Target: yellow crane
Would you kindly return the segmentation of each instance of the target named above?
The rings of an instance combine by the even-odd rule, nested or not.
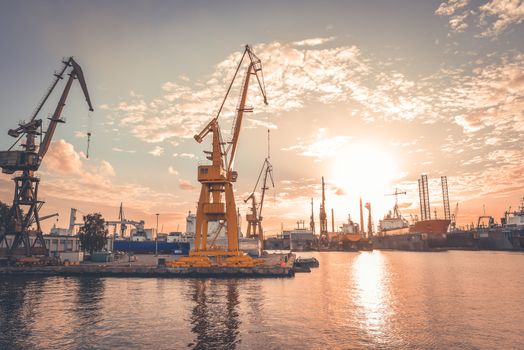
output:
[[[209,256],[215,256],[218,260],[224,257],[234,257],[228,260],[231,265],[247,264],[239,248],[239,235],[237,211],[233,189],[233,184],[237,179],[238,173],[233,170],[233,166],[237,150],[244,113],[253,111],[253,107],[246,107],[247,98],[251,76],[255,77],[263,97],[263,101],[267,106],[267,98],[263,78],[261,61],[253,52],[247,44],[217,115],[208,123],[200,133],[193,137],[200,144],[208,134],[212,134],[212,150],[204,152],[212,163],[208,165],[198,165],[198,180],[202,185],[197,208],[194,249],[187,258],[180,263],[192,266],[207,266],[209,262]],[[229,142],[223,142],[218,120],[221,112],[244,61],[247,59],[248,63],[241,88],[230,140]],[[221,250],[217,249],[208,249],[207,239],[209,222],[215,221],[226,228],[227,242],[227,247]]]

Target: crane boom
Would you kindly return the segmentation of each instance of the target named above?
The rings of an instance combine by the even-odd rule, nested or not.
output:
[[[227,164],[227,171],[231,170],[233,166],[235,158],[244,112],[252,112],[252,108],[246,108],[246,102],[250,78],[251,75],[255,75],[261,92],[263,96],[264,104],[267,104],[267,97],[263,81],[259,74],[262,75],[262,68],[260,59],[252,52],[250,47],[246,45],[243,57],[244,59],[246,52],[251,60],[248,68],[246,71],[242,87],[239,102],[237,109],[237,114],[234,123],[234,128],[232,134],[232,138],[230,142],[231,146],[231,151],[229,155],[229,161]]]
[[[14,223],[8,232],[0,232],[0,244],[4,244],[10,256],[24,253],[28,255],[40,254],[47,255],[48,251],[42,232],[40,221],[53,216],[40,217],[39,212],[44,202],[38,199],[38,187],[41,180],[33,174],[39,169],[43,158],[47,152],[56,129],[57,123],[64,122],[61,116],[69,92],[74,79],[78,78],[90,111],[93,109],[84,76],[81,68],[72,57],[62,62],[64,66],[59,73],[55,73],[55,78],[39,103],[29,122],[23,122],[15,129],[8,130],[8,135],[17,138],[13,145],[6,151],[0,151],[0,167],[3,173],[12,174],[17,171],[23,172],[14,177],[15,187],[13,203],[8,214],[9,219]],[[69,67],[72,67],[66,84],[56,107],[44,136],[39,145],[36,144],[36,137],[42,135],[42,120],[36,118],[49,97]],[[12,150],[25,135],[25,142],[21,145],[23,150]],[[12,243],[7,242],[6,235],[15,235]],[[30,235],[35,235],[35,240],[31,244]]]
[[[265,103],[267,104],[265,88],[263,84],[260,61],[252,52],[247,44],[228,89],[216,116],[206,125],[200,133],[194,136],[195,140],[200,144],[208,134],[212,134],[212,151],[205,151],[207,158],[213,162],[207,165],[199,165],[197,179],[202,185],[197,210],[195,228],[195,243],[192,255],[197,256],[217,255],[240,256],[238,237],[239,233],[237,212],[233,188],[233,184],[237,178],[237,172],[232,170],[238,143],[244,112],[253,110],[246,107],[247,96],[249,89],[250,75],[256,75]],[[230,140],[226,150],[222,139],[218,119],[246,55],[250,60],[241,88],[239,100]],[[218,222],[226,228],[228,245],[227,250],[214,251],[208,249],[207,239],[209,222]],[[258,213],[254,204],[254,213],[254,217]]]
[[[48,127],[43,140],[39,147],[38,155],[42,159],[46,154],[58,123],[63,122],[61,115],[73,81],[76,77],[78,79],[82,89],[90,111],[93,111],[93,109],[84,76],[81,68],[74,60],[71,56],[65,64],[73,67],[72,71],[69,73],[69,77],[60,99],[56,107],[53,115],[50,119],[50,123]]]

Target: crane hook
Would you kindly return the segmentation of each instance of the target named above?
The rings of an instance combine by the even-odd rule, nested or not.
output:
[[[90,142],[92,127],[92,114],[90,110],[88,113],[88,117],[87,136],[87,144],[86,155],[86,159],[89,159],[89,154]]]
[[[89,150],[90,142],[91,132],[87,132],[87,143],[86,158],[89,159]]]

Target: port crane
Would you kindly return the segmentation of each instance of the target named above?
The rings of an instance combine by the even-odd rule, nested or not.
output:
[[[386,194],[386,196],[395,196],[395,203],[393,212],[394,218],[402,218],[398,205],[398,196],[401,195],[406,195],[407,193],[406,191],[402,191],[397,188],[395,188],[395,192],[394,193]]]
[[[456,228],[457,224],[457,220],[459,209],[459,203],[457,202],[455,207],[454,212],[451,217],[451,222],[450,226],[453,231]]]
[[[268,184],[268,177],[271,182],[272,187],[274,187],[274,181],[272,173],[273,168],[268,158],[266,158],[260,172],[253,191],[244,201],[246,204],[250,199],[251,201],[250,213],[246,214],[246,220],[248,224],[246,235],[249,238],[258,238],[261,244],[263,244],[263,234],[262,221],[263,219],[262,212],[266,191],[269,189]],[[255,192],[262,177],[262,174],[264,174],[262,183],[260,203],[257,204]]]
[[[325,188],[324,177],[322,177],[322,199],[319,212],[320,232],[320,238],[325,237],[326,239],[328,233],[327,228],[327,215],[325,209]]]
[[[38,199],[38,189],[40,180],[35,174],[48,150],[56,128],[59,123],[66,123],[61,115],[73,82],[76,78],[81,85],[89,110],[93,111],[92,105],[82,69],[74,59],[70,57],[62,62],[63,66],[61,70],[55,74],[55,78],[28,122],[20,122],[17,128],[8,130],[8,135],[17,139],[7,151],[0,151],[0,165],[3,173],[10,174],[21,171],[20,175],[14,177],[15,187],[13,203],[10,209],[8,216],[12,224],[7,229],[0,233],[0,244],[4,243],[9,257],[20,253],[18,248],[23,248],[24,254],[28,256],[35,255],[49,255],[41,230],[39,212],[44,202]],[[36,118],[60,80],[69,69],[69,77],[66,82],[60,98],[51,117],[47,129],[43,131],[42,119]],[[9,246],[6,235],[14,235],[14,240]],[[30,234],[34,234],[36,239],[31,243]],[[21,146],[22,150],[12,150],[17,145]],[[25,137],[23,143],[19,142]],[[37,137],[40,141],[37,145]],[[36,228],[32,229],[34,223]]]
[[[233,190],[233,184],[237,179],[238,173],[233,169],[244,113],[253,111],[253,107],[247,107],[246,104],[250,81],[253,75],[257,82],[265,104],[268,105],[263,77],[261,61],[247,44],[217,115],[208,123],[200,133],[194,136],[196,142],[201,143],[207,135],[212,134],[212,151],[205,151],[208,160],[213,162],[209,165],[199,165],[197,178],[202,185],[196,213],[195,246],[189,258],[193,257],[195,261],[208,259],[209,256],[221,256],[238,258],[242,255],[239,249],[239,235],[237,211]],[[230,92],[245,59],[248,63],[241,87],[230,141],[223,142],[218,120]],[[213,249],[209,250],[207,245],[208,223],[216,220],[222,226],[226,226],[228,248],[224,250]]]
[[[137,221],[133,220],[126,219],[124,213],[123,205],[121,202],[120,206],[118,220],[105,220],[105,225],[114,227],[114,238],[116,238],[116,229],[117,225],[120,225],[120,238],[125,238],[126,232],[128,226],[134,226],[137,232],[144,232],[145,223],[144,220]],[[69,230],[70,234],[74,234],[74,226],[83,226],[85,222],[76,222],[76,214],[79,210],[75,208],[70,208],[70,217]]]
[[[315,229],[314,212],[314,207],[313,198],[311,198],[311,207],[310,224],[310,230],[311,230],[314,235],[315,233]]]

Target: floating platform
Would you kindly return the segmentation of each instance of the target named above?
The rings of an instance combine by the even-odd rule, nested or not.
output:
[[[0,275],[49,276],[83,276],[106,277],[154,277],[177,278],[200,277],[226,278],[235,277],[247,277],[251,278],[258,277],[294,277],[294,269],[291,267],[256,267],[252,268],[230,267],[216,267],[204,268],[190,267],[178,268],[148,267],[130,266],[132,267],[110,266],[79,265],[81,266],[56,266],[34,267],[0,267]]]
[[[90,263],[73,266],[22,266],[16,267],[6,266],[0,267],[0,276],[81,276],[104,277],[143,277],[166,278],[279,278],[293,277],[295,273],[293,266],[294,260],[294,256],[283,262],[283,255],[276,254],[270,255],[264,259],[265,263],[264,265],[253,267],[234,267],[224,266],[202,267],[172,267],[144,265],[138,265],[95,264]]]

